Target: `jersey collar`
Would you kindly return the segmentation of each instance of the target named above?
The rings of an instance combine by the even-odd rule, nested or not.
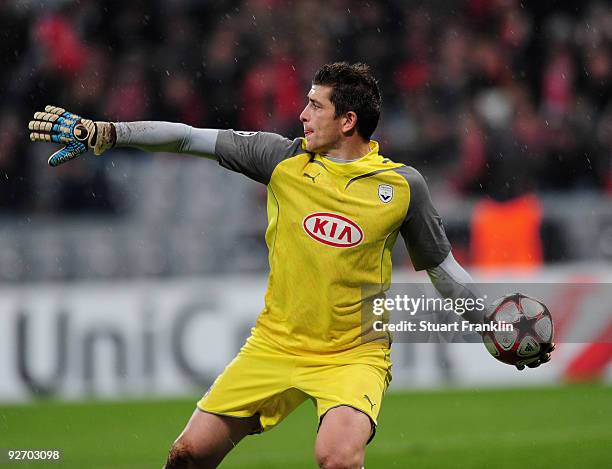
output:
[[[316,153],[315,158],[321,161],[327,165],[331,165],[335,168],[342,170],[342,168],[350,170],[355,167],[355,165],[373,160],[379,159],[379,146],[378,141],[370,140],[369,144],[370,150],[367,154],[360,158],[352,160],[341,161]]]

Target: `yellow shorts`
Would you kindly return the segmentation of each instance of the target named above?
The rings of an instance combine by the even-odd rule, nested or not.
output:
[[[368,344],[346,352],[321,355],[296,355],[283,352],[258,338],[251,336],[236,357],[217,378],[203,398],[197,404],[198,408],[205,412],[235,417],[247,417],[258,415],[262,431],[266,431],[276,426],[306,399],[311,399],[316,405],[319,424],[327,411],[341,405],[350,406],[368,415],[371,420],[374,432],[383,396],[391,379],[389,350],[379,344]]]

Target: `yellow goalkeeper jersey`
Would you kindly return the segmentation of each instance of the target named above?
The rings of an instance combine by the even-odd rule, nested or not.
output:
[[[346,351],[362,344],[362,286],[380,285],[383,290],[390,286],[392,270],[391,253],[398,234],[402,234],[415,268],[419,270],[437,266],[448,255],[450,248],[440,218],[432,204],[425,181],[415,169],[392,161],[380,155],[378,142],[370,141],[370,153],[358,159],[346,162],[307,152],[302,138],[290,140],[276,134],[261,132],[237,132],[229,130],[219,132],[215,153],[221,165],[267,185],[268,226],[266,232],[270,269],[264,308],[252,333],[291,353],[330,353]]]

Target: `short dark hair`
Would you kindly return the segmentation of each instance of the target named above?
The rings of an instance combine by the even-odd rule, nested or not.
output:
[[[351,111],[355,112],[357,116],[356,130],[362,138],[369,140],[377,126],[380,117],[381,103],[381,97],[377,82],[372,74],[368,65],[361,63],[350,64],[346,62],[338,62],[323,65],[316,73],[312,84],[332,87],[332,91],[330,99],[335,107],[335,118]]]

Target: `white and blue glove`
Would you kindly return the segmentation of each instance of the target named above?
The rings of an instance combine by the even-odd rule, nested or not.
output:
[[[62,108],[53,106],[46,106],[44,112],[36,112],[33,120],[29,122],[30,137],[31,141],[51,142],[65,144],[63,148],[52,154],[48,161],[49,165],[54,167],[78,157],[90,149],[94,150],[94,155],[100,155],[105,151],[113,147],[116,141],[115,129],[112,123],[88,120],[66,111]]]

